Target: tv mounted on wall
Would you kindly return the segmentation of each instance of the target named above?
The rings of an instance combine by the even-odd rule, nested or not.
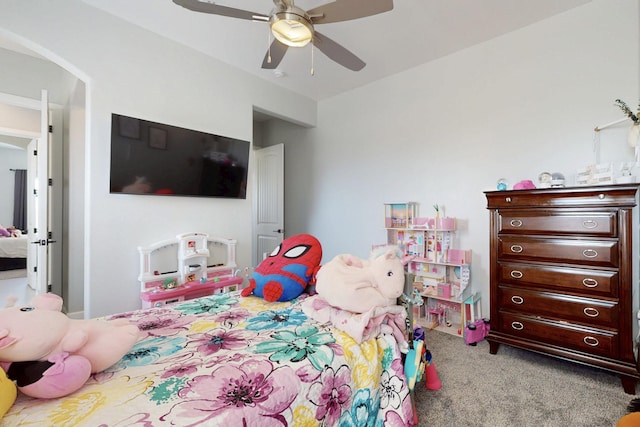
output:
[[[111,142],[110,193],[236,198],[245,199],[248,169],[250,143],[246,141],[121,115],[113,113],[112,118]]]

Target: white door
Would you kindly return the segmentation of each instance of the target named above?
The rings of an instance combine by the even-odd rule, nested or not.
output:
[[[29,200],[27,210],[28,235],[30,240],[28,259],[28,276],[29,284],[37,294],[48,292],[49,276],[49,212],[49,120],[48,92],[43,89],[41,104],[41,137],[31,141],[28,147],[28,176],[29,180],[28,185]]]
[[[254,221],[254,240],[253,245],[255,249],[252,261],[255,267],[263,260],[265,254],[271,253],[274,248],[281,243],[284,237],[284,143],[271,146],[255,151],[256,163],[253,191]]]

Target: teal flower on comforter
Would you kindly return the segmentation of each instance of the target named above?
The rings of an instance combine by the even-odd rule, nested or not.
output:
[[[339,426],[352,427],[383,427],[383,420],[378,418],[379,410],[379,399],[371,397],[370,389],[359,389],[354,396],[350,410],[343,412],[339,420]]]
[[[246,329],[256,331],[274,329],[279,329],[294,326],[302,325],[308,318],[302,311],[285,308],[287,309],[271,310],[262,311],[255,316],[247,320]]]
[[[186,337],[158,337],[144,340],[138,343],[126,354],[122,358],[114,367],[123,369],[132,366],[143,366],[151,364],[155,362],[163,357],[171,355],[183,349]]]
[[[197,315],[206,313],[210,314],[214,314],[229,311],[234,306],[238,304],[238,299],[236,294],[218,294],[213,296],[204,298],[200,298],[188,301],[175,306],[174,309],[188,314]]]
[[[333,350],[329,344],[335,343],[335,338],[328,332],[320,332],[315,326],[303,325],[295,328],[295,331],[288,330],[275,332],[271,336],[272,340],[266,341],[256,344],[254,351],[257,353],[274,353],[268,358],[274,362],[298,362],[308,359],[315,369],[321,371],[326,366],[331,364],[334,355]]]

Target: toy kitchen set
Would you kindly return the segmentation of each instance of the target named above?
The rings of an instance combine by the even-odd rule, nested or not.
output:
[[[145,247],[138,247],[140,258],[140,274],[138,279],[141,286],[142,308],[157,307],[171,303],[238,290],[244,279],[237,275],[235,256],[236,240],[209,236],[203,233],[187,233],[178,235],[173,239],[164,240]]]

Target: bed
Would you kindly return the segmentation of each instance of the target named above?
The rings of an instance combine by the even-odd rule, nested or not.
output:
[[[27,425],[156,426],[167,425],[190,426],[332,426],[336,425],[405,426],[414,424],[411,399],[403,368],[403,361],[396,337],[384,330],[358,344],[352,336],[326,323],[311,319],[302,308],[317,296],[303,295],[289,302],[271,303],[255,296],[241,297],[237,291],[112,316],[109,318],[127,318],[138,325],[143,337],[120,362],[103,372],[93,375],[83,388],[64,398],[48,400],[20,396],[2,420],[2,426]]]
[[[0,237],[0,271],[5,271],[22,269],[26,269],[26,263],[28,243],[28,236],[21,236],[19,237]]]

